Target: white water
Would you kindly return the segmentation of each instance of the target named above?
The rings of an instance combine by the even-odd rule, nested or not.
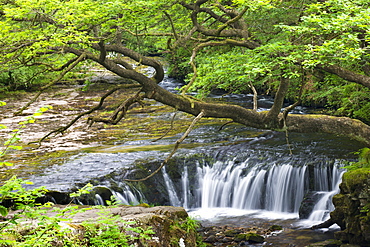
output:
[[[186,167],[182,174],[182,198],[178,197],[175,189],[172,184],[166,181],[168,191],[172,205],[177,206],[182,206],[190,210],[193,216],[200,215],[204,218],[226,215],[252,214],[256,217],[276,219],[287,219],[298,218],[298,213],[303,199],[308,190],[310,178],[313,187],[320,199],[316,203],[308,220],[306,220],[306,224],[312,224],[326,220],[334,207],[331,201],[333,195],[339,192],[339,186],[344,170],[340,169],[340,164],[329,165],[321,164],[314,168],[312,178],[309,177],[308,166],[304,165],[296,166],[288,162],[284,164],[265,164],[267,163],[256,164],[247,159],[243,162],[239,163],[232,161],[224,162],[218,161],[211,165],[197,165],[196,183],[198,183],[199,190],[193,194],[193,198],[191,201],[189,197],[191,189],[189,185],[188,171]],[[165,178],[171,180],[164,170],[163,170]],[[193,200],[193,204],[189,203]]]
[[[185,163],[181,167],[181,178],[176,181],[171,178],[164,167],[162,171],[163,180],[166,187],[169,201],[171,205],[185,207],[192,216],[200,216],[204,219],[222,216],[251,215],[256,218],[277,219],[299,219],[299,210],[306,194],[310,191],[317,200],[308,219],[303,224],[309,226],[326,220],[334,207],[331,201],[333,195],[339,192],[339,185],[341,181],[341,176],[346,171],[340,168],[340,162],[317,161],[309,166],[298,159],[283,158],[269,155],[265,158],[256,158],[256,154],[252,154],[242,162],[233,160],[223,161],[217,161],[212,164],[195,160],[194,164]],[[123,204],[135,204],[141,201],[145,201],[145,197],[138,191],[134,191],[122,182],[120,193],[112,191],[113,195]],[[104,199],[96,197],[97,204],[102,204]]]
[[[334,206],[332,202],[332,198],[335,194],[339,193],[339,184],[340,186],[342,176],[345,171],[343,170],[344,169],[340,170],[333,168],[333,173],[331,185],[332,190],[327,190],[319,191],[316,193],[321,194],[321,198],[316,204],[308,220],[308,221],[313,222],[319,223],[320,222],[329,219],[330,215],[329,216],[330,212],[334,210]]]
[[[164,180],[165,181],[168,193],[171,205],[176,206],[181,206],[181,203],[178,196],[173,184],[173,183],[166,171],[165,165],[162,169],[162,172]]]

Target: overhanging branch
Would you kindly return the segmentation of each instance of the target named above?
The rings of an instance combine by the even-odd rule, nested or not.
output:
[[[37,100],[38,97],[48,88],[58,82],[71,70],[79,63],[85,59],[86,55],[87,54],[83,53],[79,55],[79,56],[76,60],[71,63],[69,62],[71,61],[66,62],[70,65],[55,79],[55,80],[46,85],[42,87],[41,88],[37,94],[24,106],[18,111],[13,115],[19,115],[33,103]]]
[[[98,104],[94,107],[89,110],[79,114],[72,120],[66,125],[59,128],[50,132],[44,136],[39,140],[35,142],[31,142],[28,144],[37,143],[40,145],[45,140],[52,135],[62,134],[81,118],[86,115],[90,114],[97,110],[99,110],[102,106],[105,100],[108,96],[121,89],[140,87],[138,84],[125,84],[110,90],[102,96]]]
[[[316,68],[321,69],[329,73],[334,74],[348,81],[357,83],[364,86],[368,88],[370,88],[370,77],[365,75],[354,72],[341,67],[337,65],[320,65]]]

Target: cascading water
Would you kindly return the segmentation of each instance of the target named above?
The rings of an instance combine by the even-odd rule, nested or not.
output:
[[[319,191],[315,192],[322,197],[321,198],[316,204],[314,207],[312,212],[308,220],[312,222],[319,222],[325,220],[329,218],[329,213],[334,210],[334,206],[332,202],[332,198],[335,194],[339,193],[339,184],[340,186],[342,176],[345,171],[343,169],[341,170],[335,169],[335,167],[333,167],[332,174],[332,180],[330,185],[328,180],[329,189],[326,187]]]
[[[308,191],[316,191],[316,194],[320,197],[312,212],[310,220],[315,221],[323,221],[328,217],[328,213],[334,209],[331,200],[332,196],[338,192],[338,188],[341,176],[344,172],[339,161],[333,162],[324,160],[315,166],[303,164],[297,164],[297,162],[305,162],[301,160],[280,160],[276,157],[256,164],[256,160],[249,157],[244,162],[228,161],[216,161],[215,163],[202,165],[196,164],[196,174],[194,174],[194,180],[190,182],[186,166],[182,175],[182,191],[177,192],[172,183],[166,183],[168,191],[171,196],[171,201],[174,206],[183,206],[188,209],[201,208],[231,208],[247,210],[260,210],[269,211],[277,213],[293,213],[298,215],[303,199]],[[166,179],[170,179],[165,170],[162,170]],[[197,190],[190,186],[196,184],[198,188]],[[180,199],[177,195],[185,195]],[[191,194],[193,198],[189,198]]]
[[[307,213],[301,218],[307,218],[311,223],[325,220],[333,207],[331,200],[332,196],[337,193],[343,171],[340,159],[347,160],[355,158],[351,154],[363,146],[355,142],[330,135],[312,133],[308,135],[289,133],[289,139],[294,155],[288,155],[285,134],[271,131],[258,130],[230,123],[220,131],[220,121],[193,129],[177,151],[180,156],[186,154],[195,155],[195,158],[182,160],[172,167],[168,164],[156,175],[151,178],[151,182],[140,184],[123,182],[125,178],[142,178],[146,172],[155,171],[159,164],[149,164],[154,160],[160,164],[172,149],[175,142],[181,135],[168,137],[158,140],[155,145],[144,137],[136,140],[119,143],[111,147],[78,154],[65,163],[48,168],[42,176],[38,175],[28,178],[35,183],[31,187],[45,186],[50,190],[69,192],[73,189],[81,187],[90,182],[96,186],[92,198],[76,201],[82,204],[104,204],[114,196],[121,204],[137,204],[141,202],[164,205],[182,206],[191,213],[203,208],[207,213],[226,208],[242,216],[247,212],[277,213],[283,219],[283,214],[291,214],[296,220],[301,215],[302,205],[313,203],[306,209]],[[222,94],[212,96],[250,108],[253,95],[226,95]],[[273,102],[268,96],[261,96],[258,103],[259,111],[270,109]],[[174,83],[171,79],[167,78],[160,84],[172,92],[176,92],[175,88],[183,86],[181,82]],[[157,117],[170,123],[173,114],[166,114]],[[301,114],[309,113],[306,108],[296,108],[294,113]],[[238,218],[233,224],[237,225],[242,221]],[[137,177],[131,174],[138,170]],[[223,219],[223,215],[213,214]],[[138,169],[137,163],[143,164]],[[251,219],[247,218],[241,225]],[[244,211],[239,214],[236,210]],[[257,224],[252,220],[252,225]],[[203,159],[203,153],[207,158]]]
[[[165,182],[167,188],[168,194],[170,201],[171,205],[176,206],[181,206],[181,203],[179,198],[178,197],[172,181],[168,174],[167,175],[166,169],[164,166],[162,169],[163,178]]]
[[[250,211],[271,215],[275,218],[282,217],[309,219],[311,223],[326,220],[333,208],[331,201],[332,196],[338,192],[338,187],[342,175],[345,170],[340,168],[346,160],[345,156],[337,160],[337,152],[331,154],[330,150],[340,150],[341,146],[337,147],[331,145],[343,145],[341,141],[335,140],[331,142],[324,138],[326,142],[312,141],[308,142],[304,135],[290,135],[294,148],[294,155],[290,155],[286,147],[285,136],[275,132],[263,132],[256,135],[247,128],[240,126],[228,126],[228,132],[224,131],[215,135],[210,135],[218,125],[212,126],[208,125],[194,130],[186,140],[189,144],[206,140],[213,145],[204,144],[187,149],[179,149],[171,164],[167,164],[162,170],[149,181],[137,187],[138,183],[126,183],[124,178],[143,178],[143,172],[157,169],[161,162],[167,156],[165,152],[153,151],[143,151],[143,145],[148,145],[148,150],[152,149],[150,141],[141,141],[140,152],[120,152],[120,147],[108,149],[109,153],[88,153],[76,157],[70,162],[50,170],[45,176],[32,179],[36,186],[50,180],[50,187],[58,190],[57,186],[64,188],[65,184],[56,183],[56,178],[61,178],[61,169],[66,177],[82,183],[81,178],[87,178],[90,173],[76,178],[74,171],[76,164],[92,165],[93,171],[103,172],[109,170],[115,170],[91,181],[99,189],[95,191],[99,196],[80,202],[84,204],[94,203],[99,204],[104,204],[106,200],[110,200],[112,195],[123,204],[137,204],[141,202],[164,205],[182,206],[190,212],[195,212],[203,209],[207,212],[215,212],[219,209],[229,209],[233,212]],[[160,145],[168,145],[173,143],[173,139],[166,140],[162,139]],[[137,145],[137,143],[125,143],[125,145]],[[98,168],[99,162],[105,169]],[[135,162],[142,164],[135,168]],[[351,147],[356,145],[345,145],[345,148]],[[345,149],[342,154],[350,152]],[[310,138],[317,138],[311,134]],[[136,169],[138,177],[134,175]]]

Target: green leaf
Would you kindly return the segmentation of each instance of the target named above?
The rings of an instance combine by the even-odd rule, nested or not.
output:
[[[0,162],[0,166],[13,166],[13,163],[7,162]]]
[[[21,146],[10,145],[9,148],[16,150],[21,150],[24,148]]]
[[[0,214],[5,217],[6,216],[8,215],[8,209],[5,207],[1,205],[0,206]]]

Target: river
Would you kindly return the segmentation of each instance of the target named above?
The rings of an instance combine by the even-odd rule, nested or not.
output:
[[[331,229],[323,229],[316,231],[306,230],[311,226],[327,219],[329,212],[334,209],[330,198],[338,192],[342,174],[346,171],[342,167],[355,158],[354,152],[363,147],[359,143],[335,136],[323,134],[305,134],[289,133],[288,144],[285,133],[253,129],[236,124],[228,124],[220,131],[220,124],[209,122],[194,129],[180,147],[172,164],[163,168],[147,191],[135,187],[135,183],[128,183],[123,180],[133,175],[130,169],[138,163],[150,168],[158,166],[173,148],[173,144],[182,134],[166,137],[155,142],[151,139],[143,139],[121,143],[112,146],[97,148],[74,155],[65,162],[49,168],[36,176],[28,177],[37,186],[46,186],[49,190],[62,191],[69,191],[73,188],[80,187],[89,182],[96,186],[97,192],[93,201],[97,204],[104,204],[104,200],[109,199],[106,194],[113,195],[123,204],[133,204],[141,202],[152,204],[158,203],[185,207],[190,215],[200,220],[203,225],[227,225],[244,227],[253,226],[264,226],[274,224],[282,225],[285,230],[276,236],[269,237],[264,245],[285,246],[304,246],[309,243],[332,237],[335,226]],[[244,94],[223,96],[223,92],[216,92],[211,96],[216,99],[239,104],[245,107],[251,107],[252,95]],[[259,110],[267,110],[272,104],[272,98],[262,95],[259,99]],[[171,91],[183,84],[167,78],[161,85]],[[312,109],[298,107],[293,113],[308,114]],[[188,117],[180,114],[177,118]],[[171,116],[165,116],[170,122]]]

